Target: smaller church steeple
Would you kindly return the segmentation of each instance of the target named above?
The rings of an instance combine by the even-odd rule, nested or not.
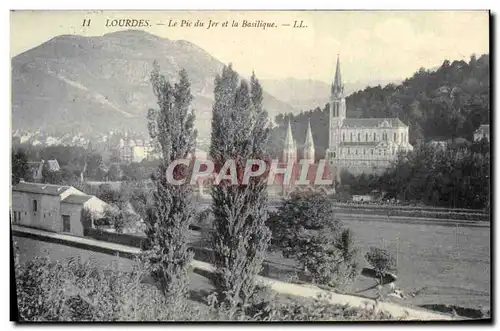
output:
[[[304,159],[308,160],[308,163],[313,164],[315,159],[315,151],[312,133],[310,122],[309,118],[307,133],[306,134],[306,139],[304,145],[303,155]]]
[[[296,146],[295,141],[293,138],[291,127],[290,120],[288,120],[288,125],[286,134],[285,139],[283,153],[283,162],[294,161],[296,161]]]

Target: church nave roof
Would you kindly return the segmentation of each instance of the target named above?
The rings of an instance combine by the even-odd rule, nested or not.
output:
[[[398,118],[346,118],[343,123],[342,128],[389,128],[408,127]]]

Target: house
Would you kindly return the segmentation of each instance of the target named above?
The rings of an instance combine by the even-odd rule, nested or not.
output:
[[[38,183],[42,182],[43,178],[43,164],[44,164],[43,160],[41,161],[28,161],[27,164],[32,176],[32,178],[34,182]]]
[[[490,129],[488,124],[483,124],[475,131],[473,135],[474,141],[479,141],[485,138],[489,141],[490,141]]]
[[[12,211],[13,215],[12,219],[14,224],[42,229],[50,231],[67,233],[78,236],[84,236],[81,214],[84,208],[88,209],[91,213],[92,219],[101,218],[108,204],[94,196],[88,195],[71,186],[66,186],[47,184],[34,183],[21,181],[12,188]]]
[[[352,201],[355,202],[370,202],[375,200],[374,196],[372,195],[353,195],[352,197]]]
[[[43,181],[43,168],[46,164],[48,170],[51,171],[55,172],[60,170],[60,167],[57,160],[56,159],[52,160],[50,160],[44,161],[43,159],[40,161],[30,161],[28,162],[28,166],[31,172],[32,176],[34,182],[39,183]]]

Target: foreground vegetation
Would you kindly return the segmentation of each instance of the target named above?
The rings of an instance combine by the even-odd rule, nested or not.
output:
[[[294,298],[280,299],[268,289],[260,287],[247,305],[238,310],[227,310],[216,306],[216,295],[209,293],[199,302],[186,298],[173,302],[158,288],[162,286],[154,282],[147,264],[137,260],[133,272],[123,272],[111,266],[105,270],[99,268],[91,261],[84,261],[73,259],[63,263],[51,261],[45,258],[38,258],[21,264],[17,257],[15,267],[19,321],[197,321],[214,321],[227,320],[250,321],[308,321],[385,320],[393,318],[389,314],[377,311],[373,307],[359,308],[328,304],[322,297],[315,300]]]

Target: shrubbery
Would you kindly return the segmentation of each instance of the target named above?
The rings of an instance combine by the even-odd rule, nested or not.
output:
[[[181,300],[174,303],[167,301],[157,287],[144,281],[147,278],[149,267],[139,262],[130,273],[118,271],[112,266],[105,271],[92,261],[82,261],[77,258],[64,263],[52,262],[45,258],[36,258],[24,264],[19,264],[17,258],[15,265],[19,321],[151,321],[184,320],[198,319],[198,311],[195,303],[185,300]]]
[[[216,295],[209,295],[205,298],[207,305],[183,298],[172,303],[153,283],[149,274],[150,267],[137,259],[135,266],[131,272],[118,271],[115,265],[105,269],[91,261],[83,261],[79,259],[73,259],[63,263],[50,261],[45,258],[37,258],[21,265],[16,257],[15,266],[18,308],[20,321],[207,321],[233,320],[248,321],[314,321],[337,320],[372,320],[391,319],[390,315],[377,311],[373,308],[355,308],[343,305],[333,305],[321,298],[315,300],[298,298],[284,300],[265,287],[258,287],[250,302],[244,309],[234,310],[227,310],[215,303]]]
[[[196,215],[194,225],[204,229],[212,229],[213,227],[213,217],[212,213],[209,208],[207,208],[201,211]]]
[[[382,285],[382,278],[389,272],[396,270],[396,266],[395,259],[392,253],[384,249],[373,247],[371,247],[369,251],[366,253],[365,258],[370,264],[373,268],[375,272],[377,277],[380,278],[380,282]]]
[[[356,250],[354,246],[354,239],[351,231],[343,228],[341,223],[334,218],[334,209],[332,201],[325,195],[315,192],[305,192],[303,193],[293,193],[288,200],[284,200],[277,213],[271,214],[268,220],[268,225],[272,232],[272,250],[280,249],[284,256],[295,258],[311,276],[312,280],[316,283],[330,286],[341,290],[356,278],[357,273]]]

